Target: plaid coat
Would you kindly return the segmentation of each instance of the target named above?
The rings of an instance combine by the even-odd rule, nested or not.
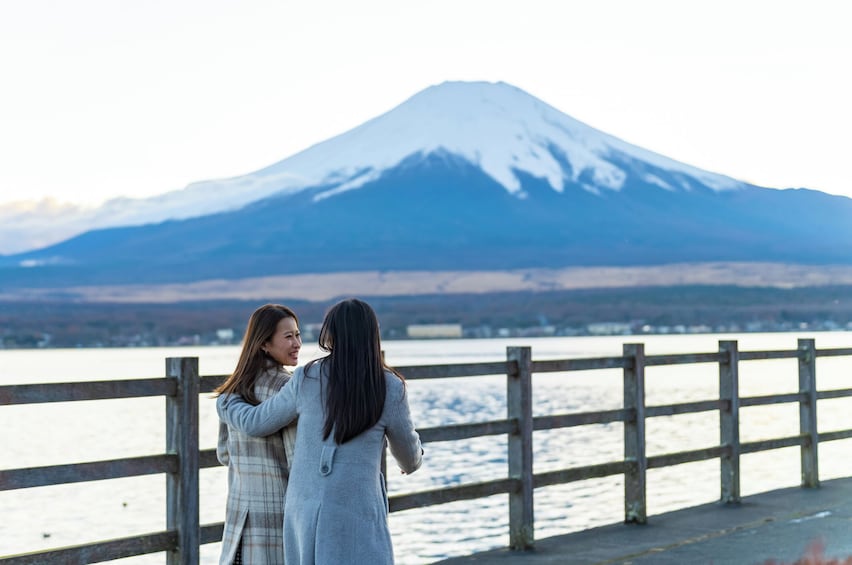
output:
[[[295,441],[295,423],[266,437],[251,437],[232,428],[220,421],[217,454],[220,463],[228,467],[228,495],[220,561],[220,565],[230,565],[234,560],[239,543],[242,538],[242,562],[253,565],[284,563],[283,534],[284,499],[289,477],[289,462],[292,458]],[[276,393],[290,378],[291,374],[282,368],[272,368],[258,377],[255,387],[255,393],[261,402]]]

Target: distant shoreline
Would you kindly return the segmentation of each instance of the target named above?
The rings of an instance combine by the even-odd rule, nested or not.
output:
[[[684,263],[654,266],[610,267],[572,267],[557,269],[519,269],[503,271],[368,271],[285,275],[234,279],[217,279],[186,283],[139,285],[99,285],[56,288],[25,288],[0,291],[0,301],[29,301],[91,303],[163,304],[205,300],[262,300],[269,296],[285,297],[295,300],[326,301],[343,296],[379,297],[398,296],[478,294],[526,291],[540,292],[574,290],[709,285],[789,289],[793,288],[852,285],[852,265],[813,265],[743,262],[715,262],[711,263]]]
[[[219,344],[237,343],[244,332],[248,312],[269,301],[293,306],[307,335],[317,329],[328,307],[342,295],[357,295],[370,301],[380,318],[383,340],[407,337],[411,326],[454,324],[464,337],[522,337],[596,334],[703,333],[852,330],[852,284],[825,271],[808,271],[799,279],[811,285],[792,286],[794,270],[752,272],[752,278],[732,276],[730,271],[697,268],[679,272],[585,269],[586,279],[600,278],[600,286],[585,289],[580,276],[561,282],[554,273],[502,273],[503,278],[481,273],[434,273],[423,273],[408,280],[396,273],[366,273],[329,275],[313,279],[307,275],[216,282],[206,290],[201,283],[178,285],[167,293],[161,288],[137,287],[137,294],[110,293],[108,289],[91,287],[83,293],[60,289],[13,300],[0,298],[0,348],[52,347],[104,347]],[[513,286],[521,290],[492,290]],[[311,300],[292,296],[329,298]]]

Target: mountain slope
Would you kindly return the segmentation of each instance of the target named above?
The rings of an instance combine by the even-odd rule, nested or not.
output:
[[[10,285],[41,285],[60,276],[64,285],[175,282],[282,274],[368,270],[499,270],[537,267],[639,265],[711,261],[764,261],[794,263],[849,263],[852,252],[852,200],[805,190],[778,191],[746,186],[738,190],[719,192],[701,185],[679,193],[629,177],[621,190],[592,194],[579,183],[567,183],[562,192],[555,192],[546,181],[517,172],[526,196],[520,200],[471,163],[446,152],[414,157],[357,190],[343,192],[332,198],[315,198],[330,189],[325,185],[262,200],[237,211],[153,225],[93,231],[47,249],[18,257],[45,267],[0,270],[1,280]],[[674,183],[664,170],[653,170],[659,178]],[[820,220],[807,222],[806,212]]]
[[[582,124],[508,84],[447,83],[426,90],[382,116],[253,174],[225,181],[200,183],[137,208],[129,201],[121,213],[125,223],[140,209],[179,217],[153,223],[93,230],[48,247],[0,259],[0,283],[12,287],[59,287],[84,284],[135,284],[241,278],[277,274],[371,270],[498,270],[540,267],[665,264],[682,262],[749,261],[812,264],[852,264],[852,199],[806,190],[774,190],[753,186],[695,168],[633,146]]]
[[[21,210],[0,207],[0,253],[17,253],[52,244],[92,229],[150,224],[170,219],[184,219],[235,210],[269,196],[298,192],[308,187],[325,186],[326,190],[314,196],[318,199],[366,185],[413,155],[428,155],[441,150],[456,155],[477,166],[506,190],[522,198],[525,194],[518,173],[544,179],[557,192],[574,183],[589,191],[620,190],[629,175],[642,175],[670,190],[688,190],[696,178],[700,184],[718,190],[742,187],[741,183],[727,177],[697,169],[627,143],[581,123],[519,89],[504,83],[448,82],[425,89],[393,109],[349,131],[314,146],[259,171],[237,177],[194,183],[185,188],[145,199],[117,198],[95,209],[76,209],[70,206],[45,205]],[[668,183],[642,169],[646,164],[678,175]]]

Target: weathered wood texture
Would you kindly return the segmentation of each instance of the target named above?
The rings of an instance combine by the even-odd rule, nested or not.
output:
[[[771,351],[739,351],[736,341],[720,341],[718,352],[645,356],[643,344],[626,344],[621,357],[533,361],[530,347],[508,347],[506,361],[444,365],[397,367],[408,380],[461,378],[501,374],[507,383],[507,418],[419,429],[423,443],[469,440],[477,437],[503,435],[507,437],[507,477],[390,496],[390,512],[504,494],[509,497],[509,546],[524,550],[534,547],[533,495],[536,488],[616,475],[624,476],[625,521],[640,523],[647,521],[645,474],[648,470],[697,461],[719,459],[721,468],[720,499],[730,504],[740,501],[740,457],[745,454],[788,447],[801,448],[802,487],[819,487],[818,444],[852,438],[852,428],[819,433],[817,426],[818,400],[852,397],[852,388],[816,391],[816,358],[852,356],[852,348],[816,349],[814,340],[800,340],[796,349]],[[218,466],[214,449],[198,450],[198,395],[211,393],[227,375],[198,376],[198,358],[167,358],[165,378],[89,382],[0,386],[0,406],[72,401],[157,396],[166,396],[166,453],[156,455],[34,468],[0,470],[0,491],[162,473],[167,477],[167,531],[18,555],[0,557],[0,563],[90,563],[166,551],[168,563],[198,564],[200,545],[221,540],[223,523],[199,525],[198,470]],[[618,409],[533,416],[532,397],[535,373],[621,370],[623,382],[623,407]],[[624,453],[621,460],[537,473],[533,469],[533,431],[621,423],[624,431]],[[646,367],[711,363],[719,366],[719,398],[646,407],[644,395]],[[647,457],[645,442],[645,419],[714,411],[719,413],[719,445]],[[799,392],[748,397],[738,395],[740,362],[795,358],[798,362]],[[799,408],[800,434],[741,443],[739,413],[744,407],[797,403]]]
[[[625,522],[645,523],[647,519],[646,490],[646,475],[647,467],[645,433],[645,363],[644,344],[624,344],[623,352],[626,362],[623,371],[623,398],[624,408],[631,416],[624,421],[624,458],[625,466],[624,489],[624,502]]]
[[[800,448],[802,484],[803,487],[819,487],[818,457],[817,401],[816,390],[816,354],[815,341],[811,339],[798,339],[799,361],[799,392],[803,397],[799,404],[800,424],[800,432],[804,439]]]
[[[722,358],[719,364],[719,393],[721,405],[719,410],[720,432],[720,445],[726,448],[725,452],[720,457],[720,473],[721,501],[725,503],[736,503],[741,501],[740,484],[740,462],[741,450],[739,432],[739,355],[737,341],[720,341],[719,347]]]
[[[533,515],[533,437],[532,392],[532,368],[531,349],[527,347],[508,347],[507,356],[516,369],[507,379],[507,419],[517,422],[517,431],[508,435],[508,476],[517,482],[519,488],[509,493],[509,546],[517,550],[528,549],[534,546]]]
[[[166,375],[176,380],[178,385],[176,395],[167,397],[166,404],[166,452],[178,456],[178,470],[166,474],[166,526],[169,531],[177,531],[177,546],[167,553],[167,565],[195,564],[199,562],[200,535],[199,512],[199,444],[198,433],[199,387],[198,358],[167,358],[166,363]]]

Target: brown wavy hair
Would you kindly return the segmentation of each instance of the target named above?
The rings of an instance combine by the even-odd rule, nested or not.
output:
[[[214,397],[223,394],[238,394],[251,404],[256,405],[260,402],[254,392],[254,387],[258,377],[264,371],[278,365],[276,361],[262,350],[262,346],[273,337],[280,319],[293,318],[298,326],[299,321],[294,311],[287,307],[279,304],[265,304],[254,311],[250,316],[243,340],[240,356],[234,372],[226,379],[224,383],[214,390]]]

